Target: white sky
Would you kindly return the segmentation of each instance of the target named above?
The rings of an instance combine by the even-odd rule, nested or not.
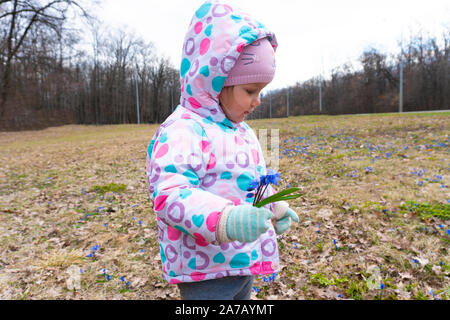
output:
[[[277,68],[275,79],[266,89],[273,89],[295,84],[298,81],[305,81],[322,73],[326,76],[331,69],[350,61],[355,62],[364,50],[372,46],[384,53],[396,53],[400,51],[398,44],[402,37],[406,43],[411,35],[422,29],[427,34],[442,39],[443,30],[450,30],[450,1],[446,0],[315,0],[230,0],[229,2],[243,9],[262,22],[276,34],[279,43],[279,47],[276,54]],[[168,57],[177,69],[181,60],[182,43],[192,15],[205,0],[104,0],[101,11],[96,15],[107,24],[115,27],[126,26],[144,39],[155,43],[158,53]]]

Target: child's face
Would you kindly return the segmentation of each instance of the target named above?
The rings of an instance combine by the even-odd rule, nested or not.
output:
[[[236,123],[240,123],[252,112],[259,106],[261,102],[259,97],[260,93],[268,83],[253,83],[251,84],[238,85],[223,88],[220,94],[219,99],[221,107],[228,119]]]

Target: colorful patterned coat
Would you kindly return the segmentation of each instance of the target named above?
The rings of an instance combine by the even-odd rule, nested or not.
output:
[[[227,119],[218,103],[218,97],[228,74],[236,61],[243,47],[258,39],[267,37],[276,51],[276,38],[264,25],[243,12],[221,1],[207,1],[195,13],[185,38],[180,72],[181,76],[181,103],[160,127],[154,136],[148,148],[146,166],[150,197],[157,215],[158,232],[163,273],[164,278],[171,283],[199,281],[218,278],[226,276],[268,274],[279,271],[279,261],[276,235],[273,226],[252,243],[235,242],[219,244],[216,238],[216,225],[222,211],[228,205],[251,204],[254,198],[247,198],[249,182],[268,172],[260,145],[254,131],[244,122],[237,124]],[[274,190],[268,189],[266,196],[273,194]]]

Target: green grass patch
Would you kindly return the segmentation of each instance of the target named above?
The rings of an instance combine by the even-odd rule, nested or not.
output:
[[[320,285],[318,286],[326,287],[332,285],[339,286],[349,281],[346,277],[338,278],[333,275],[332,278],[327,278],[324,274],[320,273],[318,273],[310,275],[310,282],[315,285]]]
[[[94,185],[91,190],[104,195],[105,193],[112,192],[118,193],[126,190],[127,186],[124,184],[109,183],[109,184],[101,186],[97,185]]]
[[[428,219],[432,217],[436,217],[442,220],[446,220],[450,219],[450,204],[434,203],[434,204],[415,202],[417,201],[408,201],[400,205],[399,207],[402,213],[409,213],[416,214],[423,220]]]

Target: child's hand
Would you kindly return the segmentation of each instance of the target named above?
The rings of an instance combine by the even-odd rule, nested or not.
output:
[[[259,238],[260,235],[266,232],[269,228],[271,223],[270,221],[273,216],[271,211],[264,208],[257,208],[250,205],[240,205],[225,209],[218,223],[219,241],[223,242],[227,242],[236,240],[240,242],[252,242]]]
[[[296,212],[289,208],[288,202],[283,201],[278,202],[274,203],[274,220],[275,230],[278,235],[283,233],[290,228],[291,224],[291,220],[294,220],[295,222],[299,222],[299,218]]]

